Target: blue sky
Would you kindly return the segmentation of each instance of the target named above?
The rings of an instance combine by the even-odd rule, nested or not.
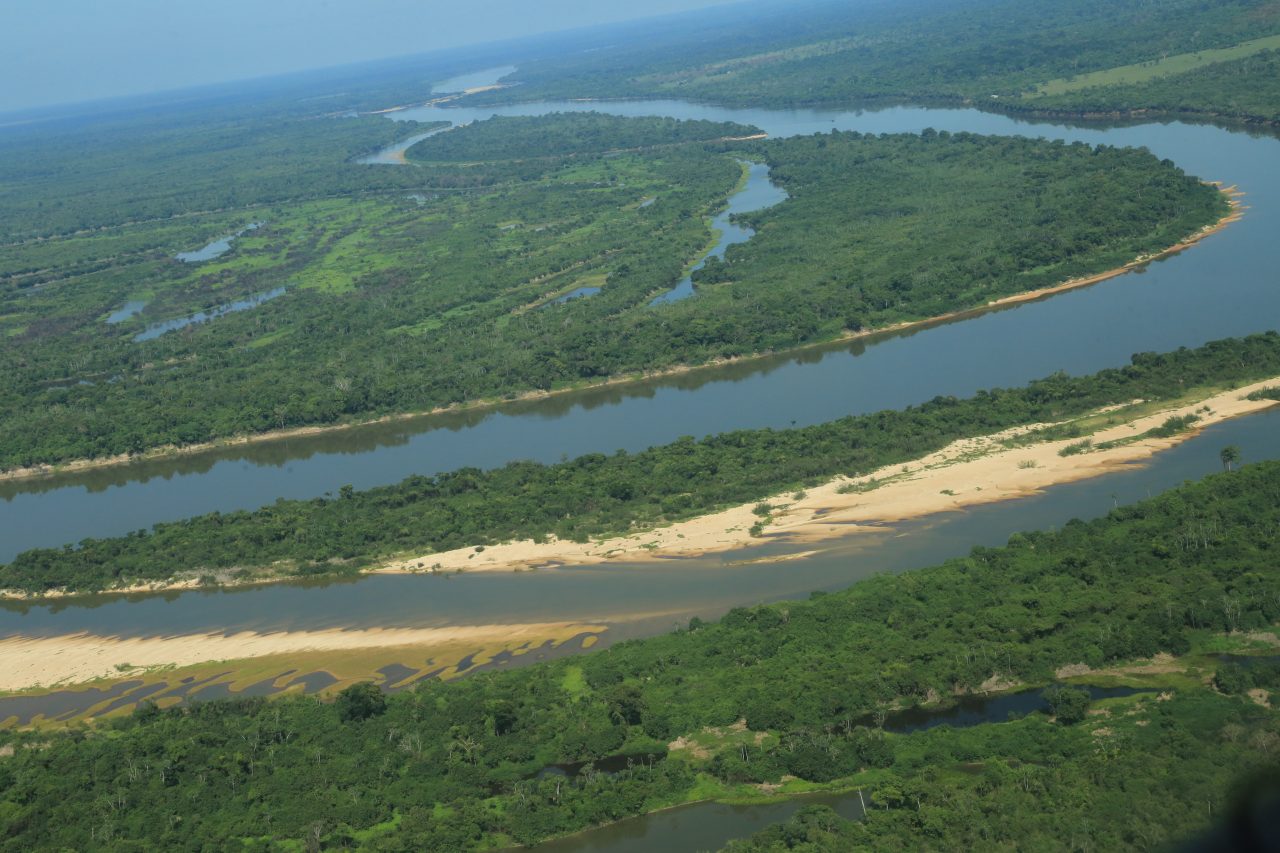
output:
[[[397,56],[536,33],[657,15],[720,4],[727,0],[462,0],[453,3],[441,0],[0,0],[0,111],[170,89]]]

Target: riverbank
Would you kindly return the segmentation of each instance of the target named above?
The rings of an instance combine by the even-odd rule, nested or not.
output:
[[[561,397],[575,393],[663,379],[804,352],[851,342],[895,335],[942,323],[971,318],[1012,305],[1039,300],[1070,290],[1087,287],[1141,268],[1150,262],[1182,252],[1239,220],[1245,214],[1238,189],[1218,186],[1231,204],[1231,211],[1217,222],[1208,225],[1165,250],[1137,258],[1122,266],[1101,273],[1069,280],[1053,286],[1011,295],[979,306],[885,327],[848,332],[836,338],[817,341],[779,351],[768,351],[740,357],[715,359],[696,365],[680,365],[660,370],[635,372],[551,390],[535,390],[467,402],[423,411],[392,414],[345,423],[305,426],[230,437],[191,445],[158,447],[139,454],[127,454],[18,468],[0,472],[0,482],[42,478],[199,454],[268,442],[289,440],[435,416],[488,409]]]
[[[441,664],[466,658],[475,666],[503,651],[513,652],[550,642],[561,643],[583,634],[604,632],[605,626],[567,622],[500,625],[482,625],[416,629],[327,630],[263,634],[247,631],[229,635],[191,635],[125,638],[85,634],[50,637],[12,637],[0,640],[0,693],[83,684],[105,679],[138,678],[156,670],[259,658],[303,657],[316,652],[329,654],[378,650],[405,662],[412,657],[439,659]]]
[[[409,557],[372,569],[372,573],[507,571],[637,560],[673,559],[731,552],[764,542],[811,545],[865,532],[881,532],[884,525],[1036,494],[1049,487],[1101,476],[1126,465],[1139,463],[1198,434],[1204,427],[1280,405],[1277,401],[1246,399],[1253,392],[1280,385],[1279,377],[1231,390],[1196,397],[1173,406],[1155,408],[1141,401],[1096,412],[1072,423],[1105,422],[1092,432],[1056,440],[1033,441],[1033,433],[1051,425],[1034,423],[984,437],[965,439],[907,465],[891,465],[860,478],[839,478],[804,492],[784,494],[633,535],[586,542],[530,540]],[[1164,438],[1146,435],[1172,418],[1197,417],[1193,427]]]

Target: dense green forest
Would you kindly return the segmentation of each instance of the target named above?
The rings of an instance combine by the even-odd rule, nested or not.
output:
[[[1193,389],[1255,381],[1280,374],[1280,335],[1271,332],[1162,355],[1137,354],[1130,366],[1079,378],[1058,374],[1020,389],[987,391],[969,399],[941,398],[900,412],[888,411],[790,430],[737,431],[696,441],[689,438],[639,453],[594,454],[554,465],[518,461],[492,471],[465,469],[432,477],[414,476],[397,485],[306,500],[279,501],[256,511],[211,514],[116,538],[82,541],[78,546],[27,551],[0,569],[0,587],[38,593],[55,589],[98,590],[117,585],[235,569],[242,578],[262,570],[305,574],[350,571],[396,553],[436,551],[551,535],[577,540],[632,531],[767,497],[791,488],[810,486],[842,474],[854,476],[920,457],[961,438],[993,433],[1015,425],[1060,421],[1139,398],[1151,401],[1177,399]],[[1069,425],[1053,430],[1053,438],[1074,436]]]
[[[1112,267],[1171,245],[1226,211],[1221,194],[1145,151],[937,132],[877,137],[845,132],[783,141],[706,142],[751,131],[739,125],[562,115],[473,125],[429,139],[425,151],[512,153],[501,134],[524,139],[528,159],[434,164],[420,168],[364,166],[374,182],[390,171],[405,188],[390,195],[319,198],[216,215],[13,246],[0,250],[0,399],[0,470],[114,455],[282,428],[349,421],[587,383],[622,375],[774,350],[959,309]],[[759,234],[697,273],[698,297],[652,309],[649,300],[673,286],[708,243],[707,216],[719,209],[742,178],[742,157],[766,159],[791,200],[744,218]],[[280,288],[285,295],[257,307],[146,340],[136,339],[149,326]],[[224,257],[195,265],[175,260],[172,254],[236,232],[258,222]],[[551,306],[551,299],[585,285],[604,288],[590,298]],[[142,311],[113,325],[104,321],[129,303],[143,303]]]
[[[1280,9],[1268,0],[1205,3],[1198,0],[1099,0],[959,2],[911,0],[907,2],[813,3],[799,15],[793,5],[745,7],[715,22],[654,34],[646,40],[616,45],[606,52],[547,57],[520,64],[517,90],[478,96],[477,100],[542,99],[561,97],[678,97],[755,106],[776,105],[971,101],[992,108],[1048,80],[1201,50],[1225,47],[1280,31]],[[1245,91],[1246,81],[1223,79],[1224,93]]]
[[[278,847],[456,850],[506,842],[527,843],[685,800],[751,794],[787,775],[806,782],[863,788],[873,807],[864,824],[836,829],[873,848],[1058,847],[1067,837],[1092,848],[1148,847],[1187,836],[1210,823],[1209,802],[1221,808],[1233,777],[1267,762],[1280,738],[1280,716],[1242,695],[1236,666],[1200,652],[1280,621],[1280,582],[1266,567],[1280,544],[1280,463],[1263,463],[1211,477],[1089,523],[1072,521],[1059,532],[1016,534],[1006,548],[981,548],[936,568],[875,578],[814,599],[731,611],[723,620],[565,660],[420,687],[385,698],[366,684],[347,689],[332,705],[308,698],[217,702],[162,710],[146,705],[129,717],[65,731],[3,732],[0,765],[0,849],[195,847],[243,839],[248,850]],[[1058,719],[1035,712],[1020,720],[901,734],[879,730],[876,713],[979,689],[982,684],[1049,684],[1064,665],[1103,667],[1164,652],[1186,662],[1137,679],[1152,692],[1088,705],[1075,688],[1045,693]],[[547,765],[598,760],[620,754],[647,755],[616,773],[537,775]],[[809,813],[795,832],[813,832],[827,818]],[[1201,683],[1202,668],[1218,672],[1223,693]],[[1255,676],[1276,690],[1274,666]],[[668,749],[679,735],[695,748]]]
[[[1238,60],[1216,63],[1182,73],[1172,74],[1141,83],[1101,85],[1070,93],[1034,97],[1008,105],[1012,110],[1059,114],[1106,115],[1150,112],[1187,117],[1273,123],[1280,122],[1280,51],[1268,50]]]
[[[415,144],[407,152],[410,159],[425,162],[474,162],[546,158],[707,141],[729,136],[742,137],[759,133],[759,129],[739,124],[696,120],[682,121],[665,117],[625,118],[596,112],[552,114],[538,117],[497,117],[469,125],[454,132],[435,135]]]

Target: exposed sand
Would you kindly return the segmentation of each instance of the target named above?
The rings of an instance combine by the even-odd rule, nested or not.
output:
[[[1138,462],[1188,439],[1209,425],[1276,406],[1276,401],[1244,399],[1251,392],[1280,384],[1277,377],[1102,429],[1090,436],[1094,444],[1129,439],[1161,425],[1169,417],[1196,413],[1200,418],[1194,428],[1165,439],[1147,438],[1105,450],[1096,449],[1065,457],[1058,452],[1080,438],[1037,443],[1009,449],[1001,442],[1044,425],[1023,426],[994,435],[962,440],[909,465],[896,464],[855,479],[840,478],[807,491],[798,501],[788,492],[764,500],[778,508],[763,533],[770,540],[797,543],[814,543],[879,529],[878,525],[1035,494],[1051,486],[1103,475],[1123,464]],[[690,556],[734,550],[763,541],[749,532],[759,520],[752,503],[634,535],[583,543],[554,540],[539,544],[529,540],[491,546],[482,549],[464,548],[395,561],[375,570],[380,572],[465,571],[503,571],[566,564],[600,564],[608,561]],[[841,495],[840,487],[869,486],[874,480],[881,485]]]
[[[337,652],[362,649],[417,648],[473,643],[477,648],[499,646],[513,649],[526,642],[562,641],[586,632],[600,633],[604,626],[564,622],[409,629],[331,630],[264,634],[245,632],[232,635],[189,635],[148,638],[119,638],[85,634],[44,638],[14,637],[0,640],[0,691],[13,691],[137,675],[139,670],[311,652]]]
[[[699,365],[683,365],[661,370],[643,371],[615,376],[580,386],[545,391],[539,390],[523,392],[504,399],[481,399],[425,411],[409,412],[346,423],[290,428],[224,438],[209,442],[180,446],[170,445],[152,448],[140,454],[125,454],[16,468],[0,472],[0,481],[36,478],[198,453],[262,442],[288,439],[473,409],[490,408],[512,403],[539,400],[582,391],[686,374],[776,356],[778,352],[762,352],[746,356],[710,360]],[[1244,194],[1233,186],[1219,189],[1231,200],[1232,212],[1219,221],[1202,229],[1169,249],[1136,259],[1121,267],[1094,275],[1070,280],[1057,285],[993,300],[986,305],[886,327],[850,332],[833,340],[818,341],[787,349],[782,352],[801,352],[838,343],[902,332],[947,321],[976,316],[1003,306],[1037,300],[1065,291],[1088,286],[1128,273],[1153,261],[1185,250],[1242,218],[1245,210],[1238,198]]]

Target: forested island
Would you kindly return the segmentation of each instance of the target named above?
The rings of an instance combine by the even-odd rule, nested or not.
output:
[[[1053,533],[1029,533],[935,568],[864,581],[843,592],[732,612],[716,624],[695,621],[676,634],[622,644],[578,658],[448,683],[426,682],[409,693],[385,697],[369,685],[350,687],[331,704],[308,699],[226,701],[162,710],[146,704],[130,717],[66,731],[0,732],[0,819],[7,831],[0,848],[18,850],[94,843],[163,846],[241,842],[250,850],[288,843],[447,851],[532,842],[681,802],[717,797],[760,797],[764,790],[862,789],[870,805],[865,821],[843,826],[812,812],[799,819],[801,834],[819,829],[870,847],[1053,845],[1087,822],[1090,842],[1107,847],[1175,841],[1209,825],[1208,801],[1222,810],[1232,779],[1266,762],[1280,735],[1275,714],[1261,704],[1280,687],[1280,668],[1270,665],[1243,671],[1207,652],[1248,646],[1280,622],[1280,587],[1273,573],[1260,571],[1280,544],[1280,464],[1262,462]],[[1046,692],[1048,712],[976,726],[894,733],[892,711],[977,691],[1044,686],[1064,677],[1073,685],[1130,684],[1148,691],[1095,704],[1076,686]],[[596,762],[619,754],[636,756],[613,770],[539,775],[543,767]],[[1174,656],[1157,668],[1125,663],[1159,654]],[[775,830],[746,849],[765,849]]]
[[[726,9],[190,92],[5,116],[0,123],[0,474],[28,499],[42,474],[130,461],[464,407],[486,407],[898,330],[1016,318],[993,310],[1135,269],[1127,299],[1088,301],[1099,289],[1047,302],[1087,348],[1101,338],[1081,306],[1114,305],[1169,336],[1144,338],[1081,364],[1068,358],[908,407],[785,429],[739,429],[632,450],[463,467],[430,476],[415,456],[392,485],[357,490],[335,475],[297,500],[273,479],[256,509],[198,515],[126,534],[25,551],[1,567],[5,646],[26,676],[3,699],[28,710],[0,728],[0,849],[497,850],[526,846],[683,806],[692,822],[712,803],[796,804],[792,818],[726,844],[727,852],[945,849],[1161,849],[1204,836],[1252,792],[1273,786],[1280,749],[1280,465],[1229,444],[1211,452],[1224,471],[1125,507],[1113,493],[1105,517],[1015,534],[1000,548],[946,540],[946,562],[791,601],[731,588],[705,613],[662,586],[663,628],[532,620],[560,607],[523,600],[520,583],[586,579],[585,564],[493,582],[495,625],[470,625],[457,613],[348,619],[357,596],[373,607],[380,582],[486,586],[500,576],[450,578],[506,547],[645,537],[732,510],[763,567],[785,573],[809,557],[769,530],[809,490],[832,489],[873,507],[924,458],[995,452],[1105,468],[1118,448],[1170,447],[1206,425],[1280,402],[1280,334],[1267,329],[1272,185],[1260,141],[1179,121],[1271,134],[1280,118],[1280,8],[1274,0],[812,0]],[[1257,210],[1224,237],[1218,266],[1190,264],[1189,284],[1150,266],[1245,215],[1239,191],[1256,192]],[[731,219],[752,236],[719,255],[713,224],[764,170],[784,201]],[[341,613],[270,614],[274,581],[312,578],[340,595]],[[314,638],[351,633],[397,662],[370,675]],[[165,598],[91,593],[185,588],[195,606],[163,613]],[[640,99],[687,117],[614,116],[610,102]],[[230,617],[207,636],[172,615],[204,608]],[[172,641],[192,656],[125,660],[122,650]],[[1168,137],[1101,132],[1103,123],[1169,122]],[[1042,341],[1005,333],[993,357],[1014,358]],[[486,68],[499,69],[497,86],[440,85]],[[1200,311],[1252,316],[1213,334]],[[971,365],[943,342],[912,354]],[[464,112],[536,103],[537,117]],[[108,489],[77,505],[86,517],[117,497]],[[211,481],[167,482],[175,502]],[[444,575],[357,580],[373,570]],[[1090,144],[1031,138],[1050,120],[1052,131]],[[268,640],[245,652],[231,632]],[[688,275],[689,298],[662,298]],[[783,125],[758,107],[795,111]],[[431,564],[453,551],[461,570]]]
[[[595,454],[553,465],[519,461],[494,470],[464,469],[432,477],[414,476],[397,485],[358,492],[346,486],[330,497],[277,502],[258,510],[202,516],[111,539],[86,540],[73,547],[27,551],[0,569],[0,588],[37,595],[58,591],[88,591],[207,575],[233,581],[357,571],[394,555],[421,554],[424,567],[431,564],[428,552],[550,536],[580,541],[670,523],[795,488],[810,487],[839,475],[858,476],[888,465],[914,460],[959,439],[998,432],[1014,426],[1060,422],[1140,398],[1151,402],[1194,398],[1196,393],[1280,376],[1280,334],[1273,333],[1212,343],[1199,349],[1135,356],[1130,366],[1084,377],[1051,376],[1021,389],[996,389],[967,399],[941,398],[899,412],[887,411],[798,429],[737,431],[695,441],[690,438],[639,453]],[[1056,437],[1079,437],[1069,423],[1046,432]],[[1193,427],[1194,419],[1164,425],[1169,434]]]
[[[8,247],[9,285],[0,300],[0,468],[15,469],[205,443],[234,436],[354,421],[559,389],[793,347],[953,312],[1115,268],[1162,251],[1220,220],[1230,211],[1223,194],[1145,151],[943,132],[881,136],[841,133],[782,140],[739,140],[756,129],[735,124],[590,115],[487,120],[432,137],[410,150],[419,168],[398,170],[394,182],[419,192],[312,200],[211,216],[197,229],[183,219],[132,230]],[[697,272],[697,298],[650,307],[707,248],[709,216],[742,181],[742,158],[765,160],[790,200],[742,219],[759,233]],[[191,265],[165,255],[184,234],[189,248],[258,223],[223,256]],[[202,311],[219,313],[217,320],[162,334],[161,323]],[[600,292],[568,304],[547,304],[588,284]],[[144,307],[116,322],[111,313],[136,302]],[[520,159],[502,138],[521,138]],[[474,144],[476,160],[458,160]]]

